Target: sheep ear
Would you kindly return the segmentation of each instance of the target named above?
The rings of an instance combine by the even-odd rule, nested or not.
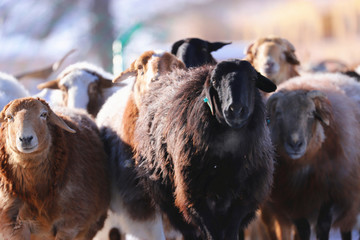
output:
[[[271,95],[269,99],[267,100],[266,104],[266,108],[268,113],[273,113],[275,111],[275,107],[278,100],[279,99],[283,97],[284,95],[284,93],[280,91],[278,92],[277,92]]]
[[[215,51],[221,48],[226,45],[231,44],[231,42],[226,43],[224,42],[212,42],[207,43],[209,44],[209,50],[212,51],[210,52]]]
[[[5,114],[10,105],[11,105],[12,101],[8,103],[2,110],[0,114],[0,123],[7,121],[5,119]]]
[[[100,83],[100,87],[103,88],[110,88],[116,85],[112,82],[112,80],[111,79],[107,79],[100,77],[99,79]]]
[[[285,57],[287,62],[293,65],[299,65],[300,63],[295,54],[295,52],[290,51],[286,51],[285,53]]]
[[[76,131],[68,126],[64,121],[63,119],[62,119],[57,115],[50,109],[49,114],[49,118],[50,122],[65,130],[66,131],[70,132],[71,133],[76,133]]]
[[[274,92],[277,88],[277,86],[269,79],[262,75],[258,72],[257,71],[256,86],[256,87],[265,92]]]
[[[295,48],[289,41],[285,39],[281,39],[282,44],[286,47],[285,52],[286,61],[291,64],[295,65],[299,65],[300,63],[295,54]]]
[[[41,90],[46,88],[53,89],[59,89],[59,80],[57,79],[49,81],[48,81],[44,83],[42,83],[38,85],[37,86],[38,89]]]
[[[180,40],[176,42],[172,45],[171,52],[173,55],[176,55],[177,52],[179,47],[186,41],[184,40]]]
[[[215,89],[211,85],[209,82],[209,85],[205,87],[205,93],[206,99],[205,97],[204,101],[209,107],[212,115],[215,115]]]
[[[131,77],[136,77],[137,75],[137,71],[135,67],[136,59],[130,66],[130,67],[121,73],[115,78],[111,81],[114,83],[120,82],[125,80]]]
[[[254,45],[254,43],[251,43],[248,47],[244,49],[244,56],[245,54],[244,60],[249,61],[251,64],[253,61],[253,59],[254,57],[252,53],[252,49]]]
[[[326,95],[322,92],[317,90],[312,90],[314,91],[309,91],[307,94],[308,97],[312,99],[315,105],[316,111],[315,113],[317,118],[326,125],[329,126],[331,117],[331,106],[329,101]]]

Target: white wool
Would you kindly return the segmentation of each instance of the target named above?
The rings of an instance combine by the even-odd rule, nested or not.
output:
[[[151,56],[154,57],[162,57],[165,52],[164,50],[155,50],[153,55]]]
[[[14,77],[8,74],[1,72],[0,73],[0,110],[2,110],[5,105],[11,101],[18,98],[28,97],[31,95],[30,94],[21,83],[17,81]]]
[[[117,90],[114,94],[109,97],[103,105],[96,117],[96,122],[99,127],[112,125],[112,119],[115,117],[121,121],[123,114],[127,101],[132,89],[135,79],[133,78],[129,78],[122,82],[122,83],[126,84],[125,86]]]
[[[109,210],[107,219],[105,220],[104,227],[98,232],[94,238],[94,240],[99,240],[108,239],[109,231],[113,228],[118,228],[122,234],[126,234],[126,239],[138,240],[142,239],[155,240],[165,240],[165,236],[164,234],[161,213],[160,215],[159,210],[154,217],[145,221],[133,221],[127,212],[127,211],[120,197],[116,204],[117,210],[115,211]]]
[[[68,90],[68,98],[67,107],[86,109],[89,101],[88,88],[89,84],[97,80],[98,77],[90,73],[85,70],[78,69],[74,69],[66,75],[60,79],[60,85],[66,86]]]
[[[356,73],[360,75],[360,65],[358,66],[357,67],[355,70]]]
[[[58,76],[60,80],[59,84],[67,87],[68,91],[68,98],[67,107],[86,109],[89,101],[88,88],[89,84],[93,82],[98,80],[98,75],[105,79],[111,81],[114,77],[112,74],[105,71],[101,68],[92,64],[85,62],[80,62],[71,65],[64,69]],[[104,95],[104,99],[108,98],[118,90],[123,87],[119,86],[114,86],[109,88],[104,89],[103,93]],[[91,73],[97,73],[95,75]]]
[[[83,70],[93,72],[95,72],[103,77],[103,78],[108,79],[113,79],[114,77],[111,73],[107,72],[103,69],[102,68],[87,62],[79,62],[71,65],[64,69],[58,76],[58,78],[62,78],[67,74],[76,70]]]
[[[45,100],[50,106],[51,108],[57,106],[61,106],[63,105],[62,92],[61,90],[55,89],[51,89],[45,88],[38,93],[32,96],[34,97],[38,97]]]

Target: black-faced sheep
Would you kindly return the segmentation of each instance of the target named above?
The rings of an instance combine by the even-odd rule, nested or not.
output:
[[[171,48],[171,53],[178,57],[178,58],[184,62],[187,68],[193,67],[197,67],[206,64],[216,64],[216,61],[211,54],[211,52],[215,51],[226,45],[231,43],[215,42],[210,42],[197,38],[187,38],[178,41],[173,44]]]
[[[183,233],[184,239],[237,239],[239,230],[245,227],[253,217],[260,203],[265,200],[271,189],[273,166],[273,149],[265,119],[265,107],[258,88],[267,92],[273,91],[277,88],[272,82],[261,75],[246,61],[233,60],[220,62],[216,65],[208,65],[184,71],[178,70],[162,77],[152,84],[147,94],[143,96],[135,131],[135,147],[137,170],[142,183],[155,202],[168,217],[172,225]]]
[[[310,239],[310,225],[316,225],[316,234],[318,239],[328,239],[330,227],[339,228],[343,234],[343,239],[349,239],[351,229],[355,224],[360,205],[360,164],[359,160],[360,156],[359,146],[360,142],[359,107],[360,84],[351,78],[340,74],[320,74],[294,78],[278,86],[279,91],[271,96],[268,100],[267,105],[269,117],[269,126],[273,143],[275,145],[278,158],[274,178],[274,186],[268,206],[279,218],[296,225],[298,236],[302,239]]]
[[[246,54],[245,59],[253,65],[255,69],[278,85],[284,81],[288,80],[288,79],[299,75],[295,67],[300,64],[298,59],[295,54],[295,49],[293,45],[287,40],[282,38],[276,37],[272,37],[260,38],[253,43],[248,46]]]
[[[120,90],[108,99],[99,113],[97,119],[97,123],[101,128],[101,132],[105,146],[109,156],[112,172],[112,180],[113,184],[110,216],[106,222],[104,228],[96,237],[103,240],[111,228],[116,227],[120,228],[122,232],[140,239],[155,240],[165,239],[162,222],[162,217],[160,212],[156,208],[152,200],[138,183],[136,173],[134,169],[135,163],[133,159],[133,133],[138,114],[138,109],[142,103],[141,97],[148,91],[150,85],[157,81],[158,77],[166,74],[177,68],[185,68],[184,64],[172,54],[165,52],[146,51],[133,62],[130,67],[114,79],[114,82],[121,82],[128,78],[135,77],[135,81],[131,89]]]
[[[12,101],[4,108],[0,114],[1,127],[0,136],[0,238],[16,240],[30,240],[30,234],[37,239],[91,239],[102,226],[107,215],[110,197],[109,181],[106,157],[96,124],[87,115],[67,110],[62,112],[68,116],[55,114],[43,100],[32,98],[23,98]]]
[[[47,88],[52,89],[60,89],[63,93],[63,105],[68,107],[85,109],[90,114],[95,117],[107,98],[120,88],[112,84],[113,75],[94,65],[86,62],[81,62],[70,65],[59,74],[58,78],[38,85],[39,90]]]

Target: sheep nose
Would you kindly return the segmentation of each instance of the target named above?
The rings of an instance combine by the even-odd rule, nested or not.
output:
[[[19,137],[20,142],[26,145],[29,145],[31,142],[33,138],[33,136],[28,136],[30,137]]]
[[[288,142],[289,146],[295,150],[299,150],[303,145],[305,143],[301,140],[295,140],[297,141],[292,140]]]
[[[274,66],[274,62],[272,61],[267,61],[266,64],[268,67],[273,67]]]
[[[234,117],[241,118],[246,117],[248,112],[248,108],[243,106],[239,104],[234,104],[234,103],[229,106],[229,111],[231,112]]]

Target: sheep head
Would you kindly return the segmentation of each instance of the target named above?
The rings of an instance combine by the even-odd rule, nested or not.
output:
[[[280,155],[281,154],[289,157],[292,159],[298,159],[304,156],[307,153],[309,145],[314,150],[319,147],[324,140],[324,126],[328,126],[332,117],[330,103],[325,94],[317,90],[295,90],[293,91],[280,91],[272,95],[267,101],[268,123],[271,133],[272,141],[277,148]],[[312,143],[312,139],[318,139]]]
[[[14,100],[7,104],[0,114],[0,121],[6,130],[5,133],[5,141],[12,151],[18,154],[35,154],[40,153],[47,149],[51,141],[51,137],[49,128],[49,124],[55,125],[71,133],[75,133],[75,131],[68,126],[64,121],[53,112],[45,101],[38,98],[33,98],[23,98]]]
[[[252,63],[252,64],[260,73],[273,81],[277,84],[279,84],[289,78],[287,73],[289,65],[291,66],[300,64],[295,54],[295,49],[293,45],[287,40],[282,38],[274,37],[260,38],[248,47],[245,59]]]
[[[196,38],[186,38],[175,42],[172,46],[171,53],[175,55],[185,63],[186,67],[197,67],[206,64],[216,64],[215,60],[211,54],[211,52],[215,51],[226,45],[231,43],[217,42],[211,42],[204,40]]]
[[[149,84],[157,80],[159,76],[166,74],[176,69],[184,69],[186,68],[183,62],[171,54],[167,52],[156,53],[155,51],[146,51],[137,59],[131,64],[129,68],[124,71],[112,81],[116,83],[120,82],[130,77],[136,77],[133,89],[135,101],[136,106],[139,108],[141,104],[141,97],[147,92],[149,88]]]
[[[247,121],[253,113],[257,88],[267,92],[276,91],[276,85],[256,71],[248,61],[230,60],[228,61],[224,61],[217,64],[205,84],[205,93],[211,109],[213,113],[219,121],[233,128],[240,128],[246,125]]]
[[[66,68],[63,72],[59,74],[58,78],[38,85],[39,89],[49,88],[50,89],[60,89],[63,94],[63,100],[64,106],[85,109],[95,117],[104,101],[103,90],[115,86],[112,82],[112,75],[104,73],[104,71],[88,63],[77,63]]]

